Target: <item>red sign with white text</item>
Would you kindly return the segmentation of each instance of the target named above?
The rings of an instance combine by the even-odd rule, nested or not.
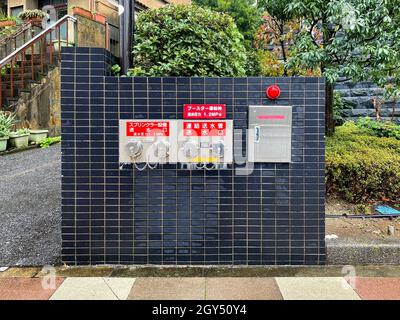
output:
[[[226,104],[184,104],[183,117],[185,119],[226,119]]]
[[[130,121],[126,123],[127,136],[140,136],[144,137],[155,136],[169,136],[169,122],[159,121]]]
[[[184,136],[225,136],[226,134],[226,123],[224,122],[203,122],[199,121],[201,122],[184,122],[183,127],[184,125]]]

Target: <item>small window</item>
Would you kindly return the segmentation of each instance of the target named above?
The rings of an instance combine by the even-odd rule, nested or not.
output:
[[[23,11],[23,6],[15,6],[17,7],[12,7],[10,8],[11,16],[16,17]]]

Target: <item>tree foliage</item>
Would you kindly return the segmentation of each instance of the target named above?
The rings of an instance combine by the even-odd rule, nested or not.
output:
[[[295,64],[301,64],[308,68],[321,68],[328,82],[334,84],[342,77],[355,81],[372,80],[383,87],[388,83],[388,79],[395,75],[400,70],[400,32],[399,27],[400,9],[395,0],[294,0],[287,6],[286,11],[303,19],[304,28],[298,35],[294,46],[295,53],[289,60],[289,65]]]
[[[262,9],[258,6],[256,0],[194,0],[193,2],[200,6],[208,8],[214,11],[225,13],[233,17],[239,30],[244,37],[244,42],[247,52],[247,64],[245,68],[247,76],[257,76],[261,74],[259,54],[254,47],[254,41],[256,33],[262,21]]]
[[[222,12],[226,13],[233,17],[237,26],[239,30],[243,35],[245,39],[247,47],[251,47],[253,40],[258,28],[262,21],[262,11],[258,5],[256,0],[194,0],[193,2],[203,7],[208,7],[215,11]]]
[[[243,37],[237,28],[233,20],[229,15],[196,6],[170,5],[161,8],[140,13],[136,23],[134,53],[134,66],[129,75],[161,76],[245,76],[247,61],[246,50],[243,44]]]
[[[357,82],[365,80],[374,82],[381,86],[386,88],[389,95],[399,96],[399,90],[400,50],[399,7],[395,0],[294,0],[286,6],[285,12],[301,19],[303,28],[296,36],[291,56],[288,60],[287,67],[302,66],[307,69],[315,69],[319,68],[327,80],[326,105],[326,132],[329,136],[334,130],[333,110],[333,85],[339,81],[350,80]]]

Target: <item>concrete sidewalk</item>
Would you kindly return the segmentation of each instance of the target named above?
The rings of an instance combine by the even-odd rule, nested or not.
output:
[[[381,278],[363,277],[346,279],[342,277],[261,277],[249,278],[225,277],[221,278],[189,277],[182,278],[178,277],[141,277],[137,278],[91,277],[21,278],[0,278],[0,300],[103,300],[354,300],[385,299],[400,300],[400,278]]]
[[[137,300],[242,300],[313,300],[326,299],[330,300],[389,299],[400,300],[400,266],[276,266],[230,267],[217,266],[211,267],[160,267],[138,266],[134,267],[101,265],[102,266],[48,266],[42,267],[6,268],[0,269],[0,300],[6,299],[77,300],[124,300],[128,299]]]

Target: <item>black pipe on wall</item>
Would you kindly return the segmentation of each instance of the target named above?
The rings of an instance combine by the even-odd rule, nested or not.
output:
[[[133,43],[134,24],[135,8],[135,0],[119,0],[120,5],[123,6],[124,10],[120,17],[120,37],[119,41],[120,45],[120,59],[121,71],[124,75],[132,65],[133,61],[132,51]]]

